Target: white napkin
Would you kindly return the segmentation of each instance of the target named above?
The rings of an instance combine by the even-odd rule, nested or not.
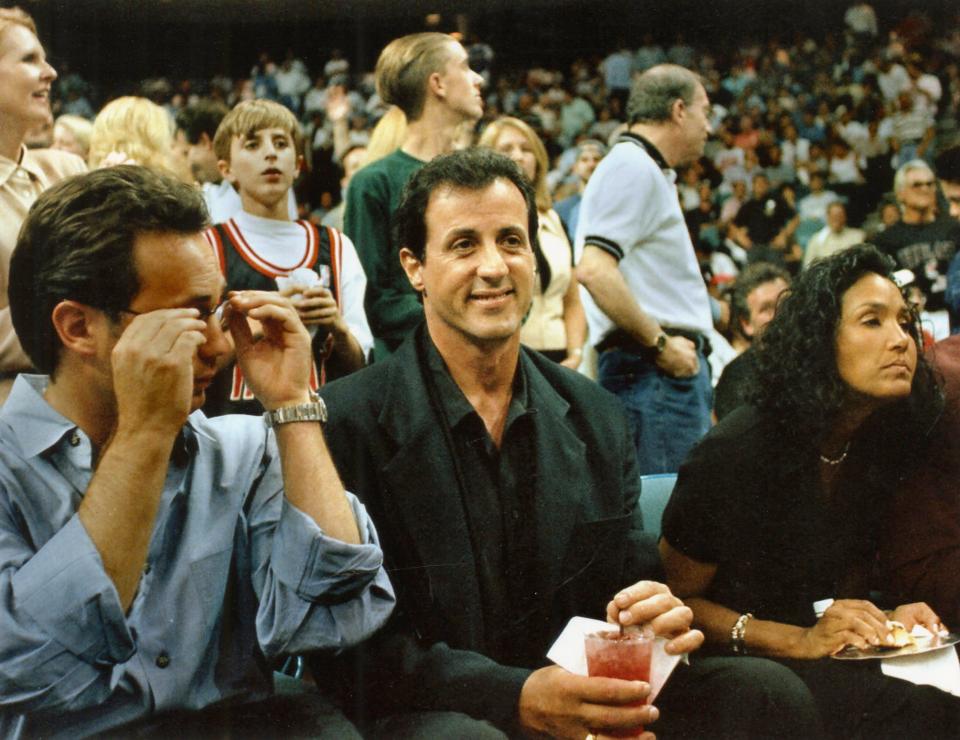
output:
[[[312,269],[304,267],[297,268],[285,276],[281,275],[276,277],[276,282],[279,290],[283,291],[291,287],[305,290],[319,284],[329,288],[329,268],[325,265],[321,265],[320,268],[325,268],[323,277]],[[319,327],[315,325],[307,326],[307,328],[312,338],[317,334]],[[293,301],[302,298],[302,293],[295,293],[290,296]]]
[[[881,660],[881,669],[885,675],[909,681],[915,684],[935,686],[956,696],[960,696],[960,661],[954,646],[950,645],[923,653]],[[915,637],[931,638],[931,633],[922,626],[918,625],[913,628],[912,633]]]
[[[608,631],[618,627],[604,621],[575,616],[568,623],[547,654],[548,659],[572,673],[584,676],[588,675],[584,642],[585,635],[600,631]],[[667,640],[658,636],[654,642],[651,664],[651,689],[649,701],[653,701],[680,660],[687,662],[687,655],[669,655],[663,650]]]
[[[287,275],[283,275],[277,276],[276,281],[279,290],[282,291],[293,286],[302,289],[307,289],[322,282],[321,277],[317,272],[309,268],[300,267],[294,270]],[[290,298],[297,299],[302,297],[302,293],[295,293]]]

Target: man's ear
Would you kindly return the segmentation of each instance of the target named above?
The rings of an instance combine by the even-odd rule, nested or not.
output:
[[[213,141],[211,137],[205,132],[201,132],[197,144],[209,150],[213,151]]]
[[[230,162],[220,159],[217,164],[218,168],[223,179],[232,184],[236,185],[236,180],[231,171]]]
[[[409,248],[403,247],[399,253],[401,264],[413,289],[420,293],[425,294],[425,289],[422,276],[422,263]]]
[[[430,74],[427,80],[427,86],[428,92],[441,99],[445,99],[445,87],[442,76],[438,71]]]
[[[680,124],[686,115],[686,105],[682,98],[677,98],[671,106],[671,120],[675,123]]]
[[[85,304],[70,300],[64,300],[57,304],[52,311],[51,319],[55,330],[65,349],[83,356],[94,356],[97,352],[100,327],[105,318],[103,312]]]

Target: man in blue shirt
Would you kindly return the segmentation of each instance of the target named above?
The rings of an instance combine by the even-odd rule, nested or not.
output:
[[[204,709],[199,724],[235,719],[253,701],[270,715],[271,658],[305,651],[339,648],[361,641],[383,623],[394,604],[375,531],[360,503],[345,492],[330,459],[321,429],[326,407],[309,393],[310,337],[289,301],[273,293],[238,291],[223,300],[223,277],[201,234],[207,216],[199,191],[139,167],[122,165],[73,178],[46,192],[31,211],[12,259],[10,299],[13,324],[40,376],[21,376],[0,415],[0,735],[83,736],[135,725],[187,729],[193,712]],[[218,364],[231,349],[268,417],[206,417],[198,410]]]

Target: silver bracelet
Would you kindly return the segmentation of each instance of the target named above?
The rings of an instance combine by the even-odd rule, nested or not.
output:
[[[746,626],[748,621],[753,618],[753,613],[745,613],[740,615],[731,630],[731,648],[733,653],[738,654],[746,654],[746,648],[744,638]]]
[[[322,426],[327,420],[327,410],[324,401],[314,392],[310,390],[310,402],[292,406],[283,407],[264,413],[263,418],[268,428],[274,428],[287,423],[313,421],[319,422]]]

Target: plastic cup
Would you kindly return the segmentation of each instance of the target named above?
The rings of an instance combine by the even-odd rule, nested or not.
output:
[[[589,677],[605,677],[641,681],[649,683],[653,643],[653,637],[637,632],[630,632],[622,634],[618,631],[606,631],[585,635],[585,650]],[[636,737],[644,732],[643,725],[629,730],[617,731],[604,730],[604,734],[617,737]]]

